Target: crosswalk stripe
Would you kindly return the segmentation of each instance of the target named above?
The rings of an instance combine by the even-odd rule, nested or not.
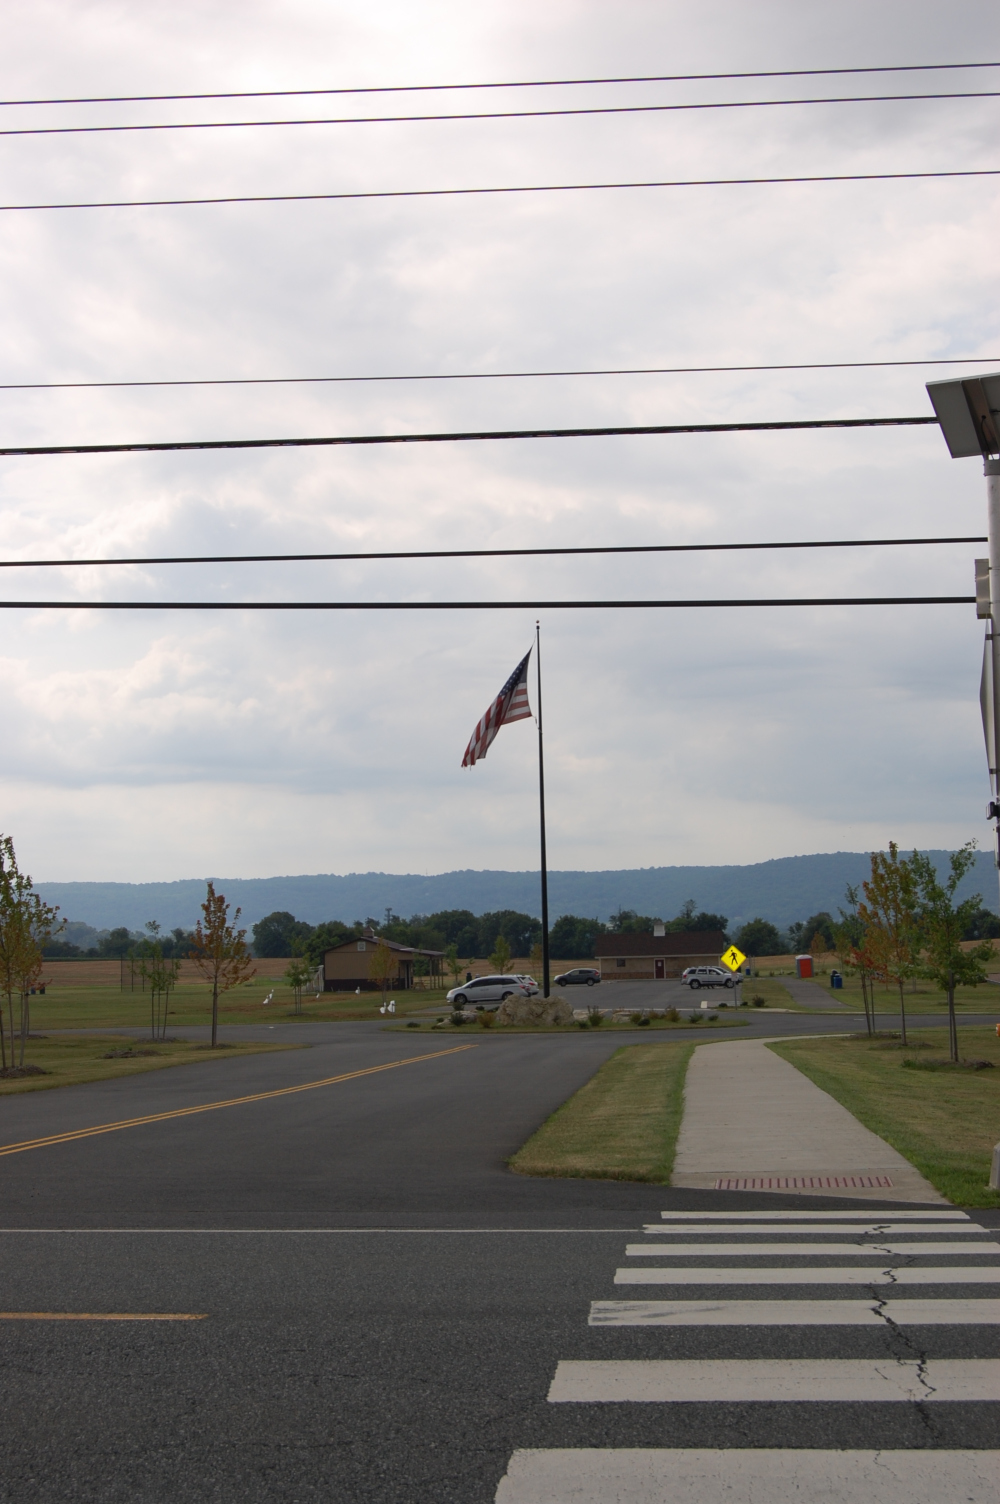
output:
[[[820,1504],[857,1499],[869,1504],[999,1504],[1000,1452],[922,1448],[911,1450],[744,1449],[636,1448],[523,1449],[514,1452],[495,1495],[496,1504],[653,1504],[668,1500],[689,1504],[757,1504]]]
[[[920,1256],[945,1254],[957,1257],[1000,1254],[1000,1242],[967,1242],[963,1243],[878,1241],[867,1243],[726,1243],[701,1243],[629,1245],[629,1253],[639,1248],[644,1256],[661,1258],[684,1257],[722,1257],[801,1256],[826,1257],[836,1256],[881,1257],[885,1254]]]
[[[552,1403],[695,1402],[955,1402],[1000,1401],[1000,1360],[932,1360],[923,1365],[915,1361],[832,1359],[668,1360],[560,1361],[547,1396]]]
[[[654,1225],[645,1230],[658,1237],[707,1235],[715,1237],[733,1236],[738,1232],[740,1238],[771,1236],[802,1236],[807,1232],[818,1237],[828,1237],[835,1234],[851,1234],[855,1236],[919,1235],[930,1234],[963,1237],[982,1235],[983,1228],[973,1223],[944,1227],[935,1223],[905,1223],[870,1221],[866,1223],[829,1223],[812,1230],[794,1225],[785,1226],[771,1225],[726,1229],[716,1224],[684,1224],[674,1227]]]
[[[1000,1325],[1000,1299],[966,1299],[818,1300],[592,1301],[588,1323],[592,1326],[717,1326],[864,1325],[906,1324],[935,1325]]]
[[[792,1210],[766,1210],[754,1211],[663,1211],[660,1216],[666,1221],[691,1222],[710,1220],[741,1222],[762,1221],[766,1222],[787,1221],[829,1221],[853,1219],[871,1221],[874,1214],[870,1211]],[[893,1221],[906,1220],[971,1221],[967,1213],[956,1210],[943,1211],[925,1210],[898,1210],[894,1208],[885,1216]]]
[[[633,1267],[617,1269],[614,1279],[615,1285],[776,1285],[833,1284],[869,1286],[879,1284],[1000,1284],[1000,1266],[944,1267],[927,1266],[868,1269],[853,1267],[799,1268],[769,1268]]]

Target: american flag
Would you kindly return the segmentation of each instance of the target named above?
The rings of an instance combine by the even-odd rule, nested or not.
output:
[[[530,649],[515,669],[492,704],[477,724],[465,752],[462,763],[462,767],[470,767],[483,757],[503,724],[528,718],[532,715],[528,699],[527,684],[528,665],[531,654]]]

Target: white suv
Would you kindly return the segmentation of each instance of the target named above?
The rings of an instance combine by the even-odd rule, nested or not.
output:
[[[719,966],[698,966],[685,969],[680,980],[694,990],[701,988],[712,988],[720,986],[733,989],[735,985],[734,975]]]
[[[509,975],[480,977],[452,989],[447,993],[446,999],[456,1011],[469,1007],[476,1008],[487,1004],[496,1007],[503,1001],[513,995],[528,995],[528,989],[519,977]]]

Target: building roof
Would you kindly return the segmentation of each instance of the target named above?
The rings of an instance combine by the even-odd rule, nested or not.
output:
[[[360,939],[373,945],[384,944],[393,952],[401,953],[407,956],[442,957],[445,953],[441,951],[404,945],[375,934],[369,930],[365,930],[361,936],[353,935],[348,937],[337,945],[326,948],[323,953],[324,957],[332,952],[347,948],[356,948]]]
[[[717,959],[727,947],[727,938],[721,930],[698,932],[674,932],[658,936],[646,933],[617,933],[603,934],[596,937],[594,948],[596,958],[640,956],[660,957],[687,956],[711,956]]]

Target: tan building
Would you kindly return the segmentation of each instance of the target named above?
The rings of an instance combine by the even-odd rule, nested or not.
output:
[[[664,926],[656,926],[653,934],[643,933],[602,934],[595,939],[595,957],[603,980],[656,980],[679,977],[688,966],[718,964],[729,943],[722,931],[664,933]]]
[[[378,936],[370,929],[365,929],[361,938],[351,938],[324,952],[322,970],[324,991],[381,990],[381,983],[372,980],[369,971],[372,955],[380,944],[386,944],[397,958],[398,972],[387,984],[395,990],[405,990],[413,987],[414,963],[419,957],[428,959],[430,975],[437,977],[441,975],[444,952],[409,947]]]

